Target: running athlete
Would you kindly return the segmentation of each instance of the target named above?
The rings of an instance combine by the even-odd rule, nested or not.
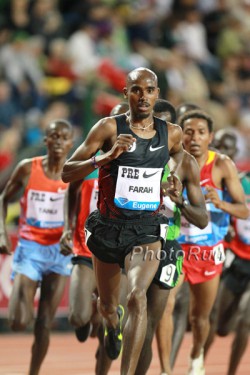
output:
[[[215,332],[220,336],[225,336],[234,329],[234,336],[227,373],[227,375],[235,375],[248,343],[250,323],[250,233],[249,229],[250,225],[250,215],[247,220],[243,220],[232,218],[232,228],[226,238],[227,242],[225,245],[227,249],[226,254],[226,258],[220,283],[218,295],[212,313],[210,335],[205,347],[205,353],[213,342]],[[234,133],[228,130],[220,129],[215,135],[214,146],[221,152],[225,153],[233,159],[237,151],[237,139]],[[240,172],[239,176],[247,201],[248,206],[250,209],[250,173]]]
[[[243,190],[233,161],[225,155],[208,149],[213,137],[213,121],[204,111],[195,110],[186,113],[179,119],[179,123],[183,130],[183,143],[186,150],[195,157],[200,168],[200,182],[207,204],[210,217],[209,223],[203,231],[192,225],[182,217],[181,224],[181,235],[179,239],[185,254],[183,270],[190,287],[190,321],[193,334],[193,342],[188,375],[201,375],[205,374],[203,355],[203,348],[209,332],[209,316],[216,297],[221,272],[224,259],[224,252],[223,241],[228,229],[230,215],[243,219],[247,218],[249,214]]]
[[[170,374],[183,338],[187,328],[188,322],[189,296],[188,282],[183,283],[184,277],[182,274],[178,283],[174,289],[169,294],[165,311],[159,324],[156,333],[159,358],[161,366],[162,375],[166,374]],[[185,102],[176,107],[176,116],[177,124],[179,118],[185,113],[191,110],[200,109],[195,103]],[[179,209],[175,208],[175,214],[177,219],[178,227],[175,238],[177,238],[179,234],[180,228],[179,229],[180,224]]]
[[[95,375],[103,375],[107,374],[112,362],[107,356],[103,343],[103,330],[100,321],[100,316],[96,308],[96,283],[92,261],[92,254],[85,243],[85,232],[84,230],[85,222],[89,214],[97,208],[98,188],[98,172],[96,168],[90,175],[85,177],[84,181],[76,181],[69,186],[65,209],[65,222],[64,231],[61,240],[61,253],[68,254],[74,253],[72,259],[73,267],[70,280],[69,303],[69,320],[71,325],[75,327],[76,336],[79,342],[85,342],[91,332],[91,337],[98,335],[99,343],[96,355],[96,360]],[[130,108],[126,102],[121,102],[112,109],[110,116],[124,113]],[[125,301],[125,293],[127,284],[125,274],[121,284],[121,301]]]
[[[56,310],[61,300],[67,278],[71,271],[71,256],[63,256],[60,252],[59,241],[63,231],[63,203],[66,190],[68,185],[61,180],[62,168],[72,144],[73,132],[72,127],[66,120],[55,120],[49,124],[46,130],[45,141],[47,148],[47,155],[24,160],[19,163],[9,180],[0,198],[0,253],[5,254],[11,254],[5,224],[5,218],[8,204],[20,191],[24,190],[20,203],[21,207],[21,214],[19,222],[19,241],[13,257],[13,275],[14,281],[9,303],[9,322],[12,330],[17,331],[25,329],[33,320],[34,314],[33,309],[34,297],[37,289],[40,285],[40,295],[37,315],[35,320],[34,333],[29,375],[37,375],[48,350],[50,330]]]
[[[166,350],[170,350],[171,346],[172,326],[170,323],[167,327],[165,323],[168,311],[167,312],[166,303],[168,299],[177,287],[179,279],[183,277],[181,274],[183,257],[183,252],[180,246],[176,240],[180,231],[180,218],[182,214],[194,224],[204,229],[208,222],[208,216],[206,211],[205,202],[200,186],[199,173],[199,169],[196,160],[188,153],[184,151],[182,162],[176,171],[180,179],[181,186],[178,190],[182,191],[182,184],[187,189],[189,200],[189,204],[183,200],[182,196],[176,197],[175,195],[165,196],[161,208],[161,212],[165,214],[169,219],[169,226],[166,239],[165,251],[160,254],[161,260],[156,274],[147,292],[147,306],[148,322],[146,336],[135,375],[142,375],[146,374],[151,362],[152,354],[152,341],[156,327],[158,350],[161,358],[165,359],[164,355]],[[161,99],[156,101],[154,108],[154,112],[155,116],[173,121],[175,118],[174,113],[175,109],[168,101]],[[169,168],[168,166],[162,180],[162,185],[165,186],[167,177],[169,174]],[[163,361],[161,364],[162,371],[170,373],[170,371]],[[172,158],[170,159],[169,165],[171,169]]]
[[[127,85],[124,89],[124,94],[129,104],[129,116],[123,115],[105,118],[101,120],[92,128],[85,141],[65,164],[62,176],[64,181],[69,182],[82,179],[96,168],[100,168],[99,173],[99,191],[98,210],[91,214],[86,222],[87,244],[93,254],[95,271],[99,296],[99,309],[105,320],[105,345],[108,355],[113,359],[117,358],[120,352],[122,344],[121,323],[123,312],[122,306],[118,307],[120,284],[120,267],[125,266],[128,280],[128,317],[124,330],[124,342],[121,365],[121,375],[134,374],[145,336],[147,321],[146,304],[147,306],[146,292],[157,270],[159,262],[156,256],[150,257],[144,256],[147,251],[154,255],[161,249],[165,239],[168,221],[166,217],[158,213],[161,200],[161,178],[163,174],[163,170],[171,154],[177,161],[182,157],[181,130],[177,125],[167,126],[166,122],[153,117],[153,107],[158,96],[159,92],[157,77],[151,70],[144,68],[138,68],[129,73],[127,77]],[[172,174],[169,190],[178,196],[179,192],[175,189],[177,178]],[[96,156],[98,149],[103,150],[103,154]]]

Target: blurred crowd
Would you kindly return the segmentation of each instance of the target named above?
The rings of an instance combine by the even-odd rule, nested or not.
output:
[[[185,102],[192,102],[203,108],[215,119],[215,130],[227,127],[234,131],[238,138],[238,151],[236,161],[240,164],[248,163],[250,159],[250,0],[40,0],[0,0],[0,171],[1,177],[0,190],[6,181],[10,172],[19,160],[44,153],[43,129],[50,120],[57,118],[64,118],[70,120],[74,126],[77,144],[82,141],[90,128],[98,118],[108,115],[112,107],[122,100],[121,91],[125,84],[125,77],[128,71],[141,66],[150,68],[158,75],[162,98],[169,100],[175,106]]]

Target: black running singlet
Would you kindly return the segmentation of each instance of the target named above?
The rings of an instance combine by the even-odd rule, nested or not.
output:
[[[116,116],[117,128],[117,136],[120,134],[131,134],[136,140],[130,150],[121,154],[118,158],[114,160],[110,163],[100,168],[99,173],[99,198],[98,207],[102,215],[108,217],[126,218],[131,218],[151,215],[158,210],[160,203],[160,184],[165,165],[169,161],[168,138],[168,130],[166,122],[154,117],[154,126],[156,133],[152,138],[148,139],[141,138],[134,133],[127,124],[125,115]]]

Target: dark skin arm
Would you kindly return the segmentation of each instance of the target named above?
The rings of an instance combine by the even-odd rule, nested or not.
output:
[[[81,189],[82,181],[80,180],[70,184],[68,189],[65,195],[64,206],[64,228],[63,233],[60,240],[61,253],[66,256],[73,253],[73,249],[72,240],[72,224],[73,224],[77,214],[77,209],[80,203]]]
[[[179,178],[178,179],[178,174],[175,173],[182,163],[184,152],[182,144],[182,132],[181,128],[177,125],[171,123],[167,123],[168,129],[168,133],[169,143],[168,145],[169,149],[169,153],[172,161],[169,165],[171,170],[170,174],[168,178],[168,184],[162,184],[162,188],[163,195],[168,195],[175,196],[177,199],[180,195],[182,190],[182,184]]]
[[[204,196],[200,187],[200,174],[199,167],[194,157],[185,151],[184,151],[182,163],[177,166],[176,172],[180,180],[185,188],[186,186],[189,203],[188,205],[181,208],[181,212],[184,217],[192,224],[202,229],[206,227],[208,223],[208,216],[205,204]],[[172,193],[168,191],[168,195],[173,202],[180,205],[183,203],[183,199],[182,195],[176,195],[175,192]],[[173,162],[173,160],[170,160],[170,166]]]
[[[231,215],[241,219],[246,219],[249,215],[249,211],[247,206],[244,192],[241,184],[239,179],[237,170],[232,160],[225,155],[221,154],[217,156],[217,157],[214,169],[213,170],[213,180],[216,186],[221,188],[223,184],[227,188],[228,192],[232,199],[232,202],[227,202],[220,199],[218,195],[216,190],[212,187],[206,186],[207,193],[205,196],[206,200],[210,201],[218,208],[230,214]]]
[[[208,214],[206,208],[205,201],[200,185],[200,172],[198,164],[193,156],[185,152],[185,156],[183,159],[182,167],[183,179],[183,183],[186,188],[187,192],[188,199],[190,204],[182,208],[181,207],[181,212],[188,221],[192,224],[200,228],[200,229],[204,229],[208,224]]]
[[[168,128],[168,132],[169,142],[168,140],[169,153],[174,162],[177,167],[182,163],[183,156],[182,135],[182,130],[179,125],[174,124],[170,123],[167,123]]]
[[[63,169],[62,178],[64,182],[71,182],[82,179],[93,171],[94,167],[91,161],[91,157],[95,155],[101,149],[104,153],[95,157],[99,167],[107,164],[121,155],[121,153],[128,151],[129,147],[137,140],[132,135],[128,134],[120,134],[117,138],[116,123],[114,117],[108,117],[103,119],[96,123],[90,131],[85,141],[78,148],[72,156],[65,164]],[[168,124],[168,129],[169,135],[168,146],[170,154],[176,161],[176,166],[180,162],[183,151],[182,142],[182,130],[178,125]]]
[[[133,135],[121,134],[117,137],[116,128],[116,122],[114,118],[110,117],[111,118],[105,118],[99,121],[90,131],[85,141],[78,148],[71,157],[65,164],[63,168],[62,178],[64,182],[71,182],[81,180],[93,171],[94,167],[91,161],[91,157],[95,155],[101,149],[104,153],[95,157],[99,167],[107,164],[113,160],[119,157],[120,154],[128,150],[136,139],[131,136]]]
[[[16,168],[12,174],[3,191],[0,197],[0,254],[11,254],[10,242],[7,235],[5,220],[6,220],[7,210],[8,204],[15,196],[21,189],[24,189],[28,181],[30,175],[32,162],[29,158],[19,163]]]
[[[182,144],[182,129],[178,125],[167,122],[168,132],[168,143],[170,159],[169,165],[171,172],[167,179],[167,183],[162,183],[162,192],[164,196],[168,195],[175,196],[177,199],[180,195],[183,187],[181,182],[178,176],[175,172],[181,165],[183,160],[184,150]]]

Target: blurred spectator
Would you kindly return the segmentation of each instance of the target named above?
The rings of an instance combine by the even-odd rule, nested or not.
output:
[[[70,58],[72,62],[72,69],[74,73],[80,78],[87,78],[89,73],[94,73],[98,66],[100,61],[100,58],[96,50],[96,42],[98,35],[98,29],[94,23],[90,19],[82,24],[80,29],[74,32],[71,36],[68,41],[68,53]]]
[[[155,13],[154,2],[147,0],[138,0],[138,1],[130,3],[131,8],[131,12],[128,23],[127,28],[130,41],[132,48],[136,48],[136,43],[139,41],[143,41],[147,43],[154,44],[155,40],[154,30],[155,28]]]
[[[45,64],[45,74],[49,76],[58,77],[63,77],[68,79],[71,81],[76,81],[76,75],[73,71],[71,65],[71,61],[68,55],[66,50],[67,44],[66,40],[62,38],[55,38],[50,42],[48,50],[48,57]]]
[[[222,59],[227,57],[232,54],[238,54],[242,52],[244,48],[244,45],[242,35],[242,29],[240,20],[234,13],[229,13],[225,18],[224,27],[218,35],[216,50],[217,56]]]
[[[0,171],[2,174],[2,171],[6,169],[14,163],[17,156],[18,151],[21,144],[22,134],[20,129],[16,128],[12,128],[5,131],[6,132],[1,132],[0,149]]]
[[[249,43],[250,29],[250,0],[238,0],[238,1],[235,7],[234,12],[235,15],[239,20],[241,24],[242,32],[244,40]]]
[[[81,140],[99,116],[105,115],[116,102],[121,101],[121,90],[125,84],[124,73],[140,66],[152,68],[158,76],[161,96],[176,105],[185,101],[194,102],[210,113],[215,120],[215,130],[232,126],[242,140],[238,158],[243,160],[249,158],[250,150],[246,145],[247,139],[250,145],[249,115],[250,101],[250,69],[249,22],[250,0],[138,0],[134,1],[128,0],[3,0],[0,4],[0,115],[1,138],[14,133],[3,133],[9,129],[18,128],[17,134],[21,142],[16,153],[14,145],[9,153],[5,148],[1,165],[10,165],[0,174],[3,181],[20,156],[29,157],[44,151],[42,135],[44,121],[52,116],[69,118],[75,125],[77,139]]]
[[[44,37],[46,46],[46,52],[49,42],[54,38],[59,37],[63,37],[64,35],[63,20],[61,15],[57,7],[57,0],[37,0],[32,3],[31,11],[30,24],[30,30],[33,35],[39,35]]]
[[[20,117],[19,119],[20,114],[18,108],[13,100],[11,90],[12,92],[11,87],[7,80],[0,80],[0,131],[6,129],[8,129],[16,127],[17,128],[20,123]]]
[[[12,41],[4,45],[1,50],[0,59],[0,69],[2,69],[4,75],[12,85],[17,94],[16,98],[22,110],[26,110],[33,106],[37,106],[41,105],[42,96],[41,87],[42,81],[44,74],[40,65],[39,64],[39,57],[43,52],[43,47],[42,40],[35,39],[35,44],[32,38],[28,38],[27,34],[19,33],[14,35]]]
[[[8,3],[6,11],[6,22],[11,30],[16,33],[17,32],[24,32],[28,34],[31,34],[30,25],[30,17],[29,13],[30,9],[30,0],[10,0]]]
[[[212,8],[209,8],[209,11],[204,15],[203,20],[204,25],[206,30],[207,45],[210,52],[214,55],[216,55],[217,42],[218,38],[218,37],[224,26],[224,20],[225,18],[228,14],[230,9],[228,5],[228,1],[226,0],[216,0]],[[210,2],[205,1],[202,2],[211,4],[211,0]]]
[[[191,102],[207,100],[209,99],[209,88],[206,80],[194,62],[187,56],[183,52],[174,51],[172,55],[172,63],[170,68],[166,72],[167,78],[170,88],[180,91],[183,101],[191,101]]]
[[[241,95],[242,105],[244,107],[249,108],[250,100],[250,46],[248,46],[241,55],[240,66],[238,73],[239,79],[239,86]]]
[[[181,47],[186,54],[192,59],[196,62],[202,71],[206,79],[211,82],[217,79],[220,74],[220,69],[219,62],[216,57],[212,55],[208,49],[206,35],[206,31],[204,26],[202,22],[202,16],[199,10],[196,5],[187,7],[183,20],[179,22],[174,31],[176,38],[181,42]]]

